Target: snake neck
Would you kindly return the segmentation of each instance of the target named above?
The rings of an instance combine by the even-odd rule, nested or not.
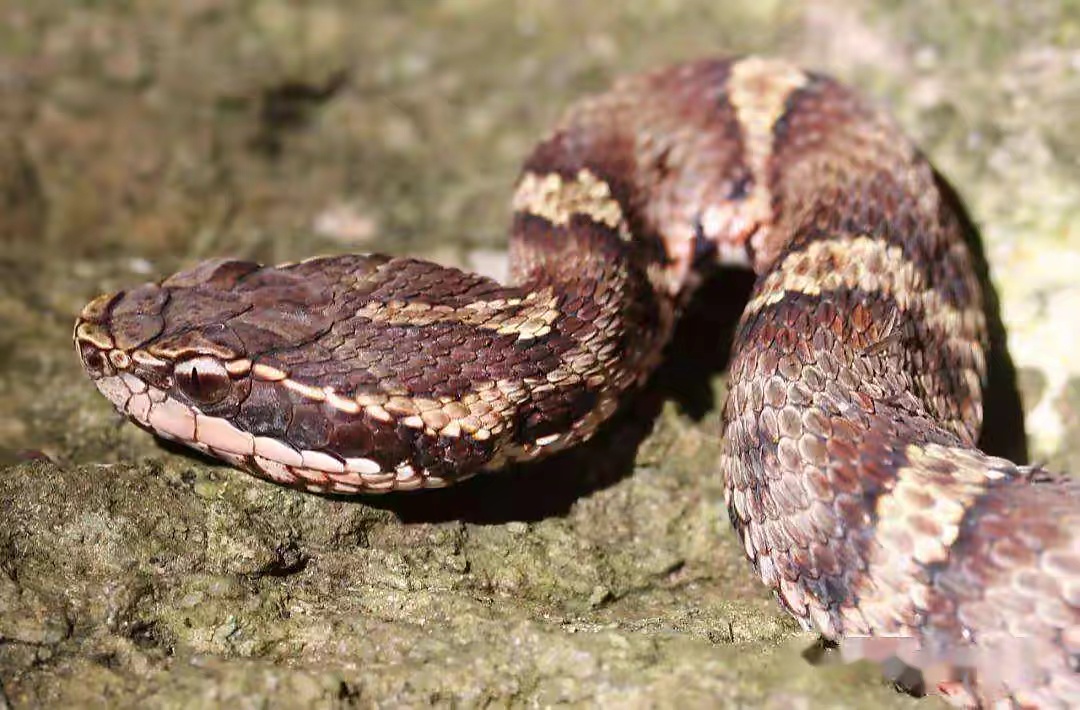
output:
[[[617,226],[608,225],[583,212],[572,215],[562,224],[537,214],[520,210],[515,217],[511,246],[512,279],[515,287],[537,302],[551,304],[552,333],[544,343],[537,344],[529,357],[539,357],[539,373],[530,380],[530,399],[519,414],[517,440],[533,443],[510,451],[511,458],[522,459],[552,453],[590,437],[600,425],[616,411],[625,395],[643,383],[654,369],[672,330],[679,307],[679,298],[656,286],[654,261],[620,237]],[[550,349],[551,357],[541,358]]]

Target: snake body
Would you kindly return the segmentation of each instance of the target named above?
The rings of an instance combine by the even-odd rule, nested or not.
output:
[[[907,659],[924,670],[964,668],[961,702],[1012,701],[1044,707],[1080,703],[1080,484],[984,454],[976,448],[987,364],[985,299],[962,228],[931,167],[888,117],[840,83],[780,61],[752,57],[694,62],[631,77],[573,107],[528,158],[516,187],[510,247],[511,285],[418,260],[383,256],[336,256],[271,267],[235,260],[213,260],[155,283],[97,298],[84,309],[74,330],[77,349],[96,386],[134,423],[279,483],[315,492],[360,493],[442,486],[511,461],[541,457],[585,440],[653,370],[681,311],[710,264],[745,264],[759,275],[734,340],[721,463],[730,518],[752,564],[789,613],[831,639],[912,639],[919,648]]]

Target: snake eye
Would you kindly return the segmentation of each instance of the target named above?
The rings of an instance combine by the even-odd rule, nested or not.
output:
[[[214,404],[225,398],[231,390],[231,381],[228,373],[221,362],[211,357],[198,357],[179,363],[174,369],[174,376],[176,384],[182,392],[195,402],[206,404]]]

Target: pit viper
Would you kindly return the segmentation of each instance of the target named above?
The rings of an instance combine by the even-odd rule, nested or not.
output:
[[[752,268],[757,280],[734,337],[718,473],[724,477],[726,511],[752,565],[786,610],[803,624],[870,657],[894,652],[925,672],[945,668],[940,688],[961,705],[1005,700],[1025,706],[1080,706],[1080,483],[988,455],[976,448],[987,369],[987,297],[958,213],[933,168],[887,114],[834,79],[773,58],[700,60],[632,76],[572,107],[527,158],[513,194],[508,284],[413,258],[346,254],[269,267],[233,258],[207,261],[155,283],[101,296],[84,307],[75,327],[76,350],[96,386],[131,422],[272,481],[306,491],[352,494],[446,486],[476,473],[557,452],[589,438],[651,374],[694,290],[717,263]]]

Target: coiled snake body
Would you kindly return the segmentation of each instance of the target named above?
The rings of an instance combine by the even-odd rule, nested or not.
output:
[[[134,423],[279,483],[317,492],[359,493],[441,486],[508,461],[539,457],[585,440],[653,370],[703,266],[719,261],[750,266],[759,276],[736,335],[724,420],[723,472],[729,515],[753,565],[789,612],[830,639],[906,637],[919,642],[914,665],[965,668],[968,702],[1008,697],[1024,705],[1080,704],[1080,484],[988,456],[975,448],[986,368],[984,299],[958,219],[929,166],[886,116],[834,81],[778,61],[754,58],[694,62],[623,80],[609,92],[578,103],[527,160],[515,194],[511,249],[512,286],[418,260],[380,256],[338,256],[273,267],[232,260],[209,261],[157,283],[94,299],[79,317],[74,340],[96,386]]]

